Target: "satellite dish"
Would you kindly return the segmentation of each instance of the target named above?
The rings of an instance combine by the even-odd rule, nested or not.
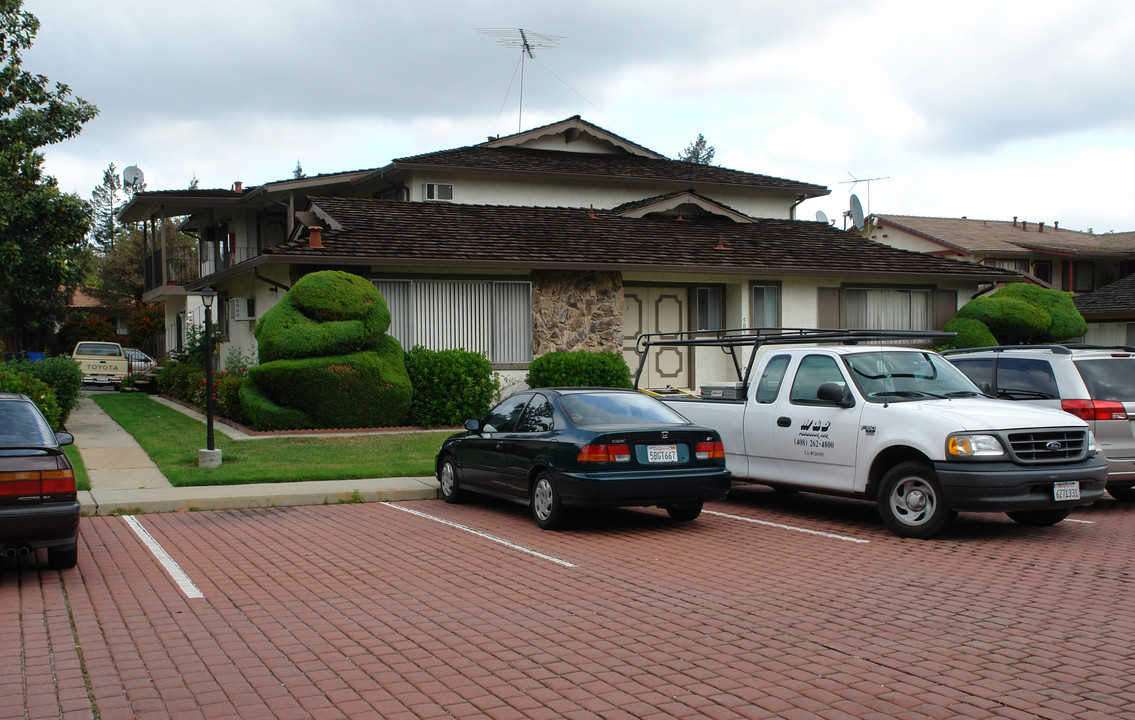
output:
[[[850,198],[850,215],[854,225],[857,230],[862,230],[864,227],[864,215],[862,206],[857,196],[852,194]]]
[[[134,187],[141,184],[144,180],[144,176],[141,170],[136,166],[131,165],[124,169],[123,174],[123,181],[126,186],[130,187]]]
[[[822,211],[817,211],[815,215],[816,221],[826,224],[828,223],[828,218],[826,214]]]

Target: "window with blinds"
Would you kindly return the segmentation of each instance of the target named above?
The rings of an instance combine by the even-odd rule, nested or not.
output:
[[[391,325],[388,332],[400,342],[405,350],[418,345],[434,350],[457,349],[483,353],[491,362],[501,364],[528,363],[532,358],[531,284],[525,281],[377,280],[371,280],[386,301],[391,314]]]

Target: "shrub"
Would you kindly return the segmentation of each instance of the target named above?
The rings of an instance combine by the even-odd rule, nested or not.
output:
[[[0,391],[23,394],[29,397],[39,408],[53,430],[58,431],[62,426],[61,418],[62,412],[52,389],[45,383],[17,364],[0,364]]]
[[[410,409],[410,420],[412,424],[430,427],[462,424],[466,419],[484,417],[500,390],[500,379],[483,353],[475,353],[460,349],[436,351],[416,346],[406,354],[406,367],[413,389],[413,398]]]
[[[239,423],[244,423],[248,421],[242,409],[239,394],[240,389],[245,380],[244,373],[224,371],[214,374],[214,404],[217,414]]]
[[[77,408],[83,383],[83,374],[78,365],[67,356],[60,355],[46,358],[33,363],[27,363],[28,370],[32,375],[45,383],[53,392],[60,410],[59,426],[65,425],[71,411]]]
[[[552,352],[535,359],[531,363],[525,380],[529,387],[569,387],[574,386],[631,388],[632,384],[628,366],[620,354],[613,352],[572,351],[574,352]]]
[[[204,370],[189,362],[168,362],[162,364],[159,369],[156,381],[160,391],[177,399],[200,406],[204,404],[204,389],[205,381]]]
[[[956,337],[949,340],[941,346],[941,349],[980,347],[998,345],[997,340],[985,324],[978,320],[955,317],[944,325],[943,331],[958,333]]]
[[[126,321],[126,326],[129,333],[130,341],[133,346],[144,346],[164,329],[164,308],[162,303],[139,303],[130,309]]]
[[[993,295],[993,299],[998,301],[1011,298],[1026,302],[1047,312],[1050,318],[1050,324],[1041,333],[1026,340],[1035,343],[1054,343],[1083,336],[1087,328],[1086,322],[1075,306],[1071,293],[1045,288],[1034,284],[1021,282],[1010,284],[1000,289]]]
[[[97,341],[118,342],[119,338],[113,326],[105,317],[88,314],[82,317],[70,319],[63,323],[58,335],[58,348],[60,352],[70,356],[76,344],[81,341]]]

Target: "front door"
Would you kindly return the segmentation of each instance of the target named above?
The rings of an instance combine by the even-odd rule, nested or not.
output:
[[[689,289],[682,287],[625,286],[624,293],[626,302],[623,322],[624,334],[624,346],[623,353],[633,376],[639,366],[639,357],[635,350],[638,338],[641,334],[678,332],[689,329]],[[668,387],[688,388],[690,383],[690,350],[686,348],[667,347],[651,350],[639,380],[639,386],[644,388],[661,389]]]

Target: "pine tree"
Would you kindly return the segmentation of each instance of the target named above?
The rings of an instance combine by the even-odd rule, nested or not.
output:
[[[698,164],[707,165],[711,165],[714,158],[715,152],[714,147],[708,145],[706,140],[703,134],[699,133],[695,141],[688,146],[683,153],[679,155],[678,160]]]

